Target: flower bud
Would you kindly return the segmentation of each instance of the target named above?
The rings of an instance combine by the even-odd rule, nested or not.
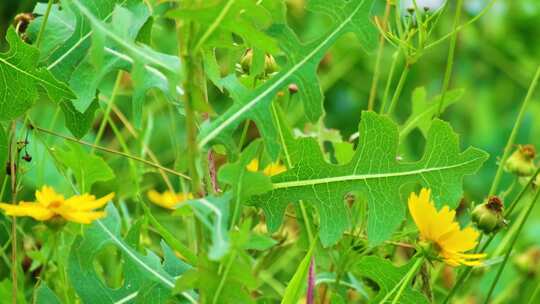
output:
[[[535,146],[529,144],[527,145],[521,146],[509,157],[504,165],[504,169],[508,172],[515,174],[519,176],[530,176],[535,173],[536,167],[534,163],[534,159],[536,156]]]
[[[513,263],[519,271],[527,275],[532,276],[537,275],[539,270],[540,264],[540,246],[534,246],[525,251],[514,258]]]
[[[278,68],[278,66],[273,56],[269,54],[266,54],[265,57],[265,63],[264,67],[265,69],[264,71],[265,75],[269,75],[274,73],[277,72]]]
[[[489,233],[494,232],[501,228],[505,225],[505,221],[503,216],[503,212],[504,206],[500,198],[496,196],[492,196],[487,199],[487,201],[475,207],[472,213],[472,219],[476,226],[485,233]]]
[[[250,48],[249,50],[248,48],[242,57],[240,63],[241,69],[244,74],[249,74],[253,60],[253,50]]]

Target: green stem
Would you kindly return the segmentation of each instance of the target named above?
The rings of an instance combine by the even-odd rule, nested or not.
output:
[[[385,110],[387,105],[388,97],[390,93],[390,90],[395,71],[399,57],[400,53],[398,49],[393,55],[393,58],[388,77],[386,83],[382,101],[379,111],[379,113],[383,114]]]
[[[411,66],[407,59],[406,60],[405,65],[401,75],[397,86],[390,104],[388,109],[386,113],[387,115],[391,115],[395,109],[398,100],[400,96],[405,83]]]
[[[437,113],[436,117],[439,117],[444,107],[444,103],[447,91],[449,87],[452,74],[456,43],[457,39],[457,32],[454,32],[451,38],[450,45],[448,52],[447,63],[443,83],[442,91]],[[463,0],[457,0],[456,9],[454,20],[453,28],[454,30],[458,27],[459,21],[461,17],[461,13],[463,4]]]
[[[105,111],[98,130],[94,143],[96,145],[98,145],[100,141],[106,126],[107,122],[109,116],[120,86],[120,84],[122,77],[122,71],[119,71],[117,74],[116,80],[113,88]],[[93,147],[92,149],[92,153],[94,151]]]
[[[528,301],[527,304],[531,304],[535,303],[535,299],[540,293],[540,279],[536,287]]]
[[[410,283],[416,274],[422,264],[424,260],[424,257],[417,258],[413,265],[402,279],[391,289],[379,303],[386,303],[397,290],[396,296],[392,299],[392,304],[397,303],[403,294],[405,289]]]
[[[540,167],[535,173],[529,180],[516,197],[511,203],[509,208],[505,210],[504,219],[510,217],[514,208],[521,200],[540,172]],[[443,303],[448,303],[452,298],[455,293],[467,280],[472,270],[472,267],[468,267],[468,268],[461,272],[460,273],[456,282],[453,287],[450,291]],[[483,252],[487,249],[490,244],[494,239],[496,234],[492,233],[489,238],[482,246],[479,250],[475,250],[475,252]],[[499,252],[498,248],[495,252]],[[482,238],[482,234],[480,238]]]
[[[150,223],[163,238],[173,249],[177,251],[192,265],[197,265],[198,259],[196,255],[186,246],[184,245],[178,240],[153,216],[149,208],[139,195],[138,199],[146,216],[149,219]]]
[[[384,35],[385,34],[381,33],[379,38],[379,42],[377,55],[374,68],[374,73],[371,86],[369,99],[368,104],[368,111],[373,111],[376,97],[377,93],[377,87],[380,74],[380,65],[384,49],[385,39]],[[388,22],[390,11],[390,0],[386,1],[385,11],[383,19],[382,30],[386,32],[386,25]]]
[[[17,132],[16,121],[12,121],[11,134],[12,137],[10,145],[10,167],[9,165],[10,172],[12,200],[12,204],[17,204],[17,172],[16,163],[18,159],[17,144],[17,139],[16,134]],[[11,228],[12,240],[11,249],[12,247],[11,256],[11,265],[12,287],[12,300],[14,304],[18,303],[17,302],[18,287],[17,258],[17,229],[16,216],[11,216],[12,222]]]
[[[400,303],[399,302],[399,300],[403,294],[403,293],[405,289],[410,283],[418,271],[423,262],[424,258],[418,258],[415,263],[411,268],[404,279],[402,284],[392,302],[392,304]]]
[[[236,251],[233,251],[230,258],[226,264],[224,272],[221,277],[212,302],[214,304],[218,303],[219,297],[224,286],[231,267],[236,258]]]
[[[538,189],[534,197],[530,202],[525,215],[520,222],[517,230],[508,249],[507,250],[502,263],[499,268],[495,278],[491,285],[490,289],[484,303],[489,303],[489,300],[505,267],[508,261],[510,255],[522,229],[524,225],[532,211],[540,195],[540,189]]]
[[[489,195],[494,195],[497,191],[502,176],[504,164],[509,156],[512,150],[518,131],[521,126],[524,115],[528,105],[533,96],[537,86],[540,75],[540,65],[536,71],[535,75],[530,85],[526,96],[523,102],[515,122],[509,138],[504,149],[503,155],[498,166],[498,168],[489,193]]]
[[[48,3],[45,14],[44,14],[41,26],[37,37],[36,40],[35,46],[39,49],[40,44],[42,40],[43,34],[45,30],[48,19],[54,0],[49,0]]]

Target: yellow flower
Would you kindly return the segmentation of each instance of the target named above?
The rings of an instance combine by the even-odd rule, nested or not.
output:
[[[445,206],[438,212],[430,198],[431,191],[423,188],[418,196],[412,192],[408,201],[409,210],[415,223],[419,231],[421,240],[431,243],[437,251],[439,256],[448,264],[452,266],[466,265],[471,266],[480,265],[486,254],[469,254],[463,253],[474,248],[477,244],[477,240],[480,233],[470,226],[462,230],[454,220],[455,216],[455,211]]]
[[[170,191],[166,191],[162,193],[160,193],[154,190],[150,190],[147,194],[148,197],[151,202],[164,208],[175,209],[176,205],[182,202],[193,198],[193,195],[190,193],[175,193]]]
[[[264,168],[263,173],[264,174],[268,176],[273,176],[281,173],[287,171],[286,167],[277,162],[268,165]],[[254,172],[258,171],[259,169],[259,162],[257,159],[253,159],[247,166],[247,170]]]
[[[99,199],[92,195],[86,194],[73,196],[66,200],[63,195],[56,193],[53,188],[44,185],[41,189],[35,192],[36,202],[21,202],[17,205],[12,204],[0,203],[0,209],[3,209],[8,216],[28,216],[40,221],[46,221],[56,217],[61,217],[68,221],[84,224],[88,224],[97,219],[102,218],[107,214],[103,211],[94,211],[94,209],[101,208],[115,196],[113,192]]]

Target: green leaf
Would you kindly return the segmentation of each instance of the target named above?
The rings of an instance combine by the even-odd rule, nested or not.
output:
[[[242,87],[232,75],[225,79],[225,85],[235,102],[228,110],[210,123],[203,126],[199,138],[199,145],[203,147],[210,143],[223,143],[228,141],[236,128],[243,120],[250,119],[254,121],[264,140],[269,154],[275,160],[279,153],[278,136],[271,116],[270,105],[276,93],[293,82],[299,87],[298,99],[303,101],[306,118],[313,122],[318,120],[323,113],[321,88],[318,83],[316,72],[320,60],[337,39],[347,32],[354,32],[360,39],[365,48],[370,49],[375,45],[376,30],[371,24],[369,16],[373,0],[327,0],[325,1],[310,1],[310,8],[313,12],[329,15],[334,22],[325,35],[308,43],[302,43],[285,23],[284,16],[280,22],[271,26],[268,32],[277,40],[281,49],[287,58],[287,63],[282,67],[281,71],[260,86],[252,90]]]
[[[76,1],[74,6],[83,13],[94,25],[93,38],[93,43],[88,55],[73,72],[70,84],[78,96],[78,100],[74,104],[76,109],[81,112],[86,110],[94,98],[98,89],[106,76],[121,70],[131,71],[133,83],[132,111],[135,127],[141,126],[144,99],[147,91],[152,88],[157,88],[165,93],[171,100],[184,92],[178,87],[174,87],[170,84],[176,83],[177,74],[180,70],[180,65],[178,57],[159,53],[144,45],[135,44],[135,40],[149,19],[150,12],[144,2],[127,3],[126,7],[116,6],[112,14],[112,21],[108,23],[103,23],[95,17],[87,7]]]
[[[62,9],[69,11],[75,16],[75,24],[67,23],[67,27],[72,27],[74,28],[71,36],[61,44],[52,48],[53,52],[45,55],[47,65],[47,69],[51,71],[55,76],[64,81],[68,82],[73,72],[85,57],[91,44],[92,29],[90,23],[87,22],[85,17],[73,7],[71,1],[63,1]],[[117,3],[124,3],[128,0],[82,0],[83,5],[100,20],[108,20],[112,16],[112,12]],[[64,19],[60,16],[57,18],[62,18],[63,21],[67,22],[71,19]],[[54,17],[56,14],[54,10],[51,13]]]
[[[291,159],[293,168],[272,178],[273,190],[263,195],[251,197],[250,203],[262,208],[266,215],[266,220],[270,230],[275,231],[281,224],[284,212],[289,203],[301,200],[313,206],[318,210],[320,221],[320,236],[323,246],[329,246],[338,241],[343,231],[349,227],[348,211],[344,202],[344,196],[351,191],[357,191],[367,198],[368,210],[368,223],[367,230],[369,242],[374,246],[389,238],[405,218],[405,200],[400,198],[400,189],[405,184],[418,184],[432,189],[433,198],[439,208],[446,203],[452,208],[457,206],[462,194],[462,180],[465,175],[474,174],[488,157],[487,153],[471,147],[460,153],[458,137],[452,130],[449,124],[439,120],[435,120],[427,136],[424,154],[420,160],[415,162],[397,161],[398,131],[396,124],[386,117],[370,112],[363,112],[359,128],[360,136],[359,147],[349,163],[344,165],[333,165],[326,162],[317,142],[309,137],[292,141],[291,134],[285,137],[287,152]]]
[[[441,95],[436,96],[430,100],[427,99],[427,93],[424,87],[417,87],[412,94],[412,113],[402,126],[399,134],[400,138],[406,137],[410,132],[416,128],[420,130],[425,138],[433,121],[433,117],[437,114],[441,97]],[[442,108],[442,112],[449,106],[461,99],[465,91],[462,89],[455,89],[447,92],[445,96],[445,102]]]
[[[51,8],[45,29],[42,35],[41,42],[39,47],[40,53],[40,62],[48,62],[48,57],[64,44],[63,43],[72,36],[75,29],[75,22],[76,22],[74,14],[69,9],[61,9],[59,4],[53,4]],[[31,41],[35,41],[40,30],[48,4],[46,3],[37,3],[34,9],[33,13],[40,16],[34,19],[27,28],[26,33]]]
[[[224,0],[211,2],[201,7],[192,8],[185,4],[179,9],[170,11],[166,16],[189,21],[195,21],[199,25],[193,35],[195,52],[205,46],[211,47],[229,47],[234,44],[232,39],[234,34],[242,38],[246,46],[272,51],[277,51],[277,46],[274,40],[262,31],[272,23],[271,14],[259,2],[248,0]]]
[[[176,259],[165,246],[165,261],[162,265],[159,257],[151,251],[147,251],[146,255],[142,255],[120,236],[121,220],[117,211],[111,203],[106,208],[107,215],[105,219],[96,221],[84,230],[84,237],[79,235],[72,246],[68,266],[68,276],[77,293],[84,303],[126,303],[132,299],[143,302],[150,300],[154,303],[166,303],[169,296],[175,285],[175,277],[179,276],[189,267]],[[94,268],[93,261],[104,247],[114,245],[122,253],[124,260],[124,279],[121,287],[114,289],[107,287],[100,279]],[[183,296],[192,303],[196,303],[196,296],[191,292],[183,292]],[[138,233],[133,231],[133,239],[139,240]]]
[[[211,233],[212,242],[208,254],[209,259],[214,260],[219,260],[227,253],[230,247],[228,232],[229,204],[232,194],[228,192],[219,197],[210,196],[188,201],[177,206],[179,209],[191,206],[195,214],[203,224]]]
[[[391,291],[396,287],[414,264],[414,260],[401,267],[396,267],[390,262],[375,256],[365,256],[353,267],[353,272],[359,276],[366,277],[374,281],[380,287],[376,297],[370,300],[369,303],[378,303]],[[406,303],[415,304],[430,303],[422,294],[411,287],[406,287],[400,299],[399,303],[408,304]]]
[[[59,298],[57,296],[48,286],[45,281],[41,281],[35,292],[35,298],[34,303],[45,304],[60,304],[61,302]]]
[[[0,79],[4,80],[0,84],[0,89],[3,93],[0,96],[0,121],[5,120],[10,120],[16,118],[27,111],[34,103],[38,96],[38,86],[46,91],[51,100],[58,102],[64,99],[72,99],[76,97],[66,84],[59,81],[45,68],[38,68],[37,65],[39,58],[39,51],[35,48],[22,41],[18,36],[13,27],[10,27],[7,32],[6,39],[10,46],[9,52],[4,53],[0,53]]]
[[[64,115],[65,121],[66,126],[75,137],[79,139],[83,137],[90,129],[92,125],[94,119],[95,113],[99,108],[99,104],[96,98],[86,110],[86,111],[82,113],[76,110],[71,102],[62,102],[59,104],[62,111]]]
[[[86,152],[79,144],[73,143],[66,143],[68,149],[64,150],[60,149],[54,153],[58,156],[58,160],[71,170],[83,193],[91,191],[91,186],[96,182],[110,180],[116,176],[107,163],[100,157]]]
[[[239,160],[234,163],[229,163],[222,166],[218,174],[218,178],[220,182],[231,185],[233,188],[234,198],[243,200],[248,198],[253,195],[264,193],[271,190],[272,186],[270,178],[259,172],[252,172],[247,170],[246,168],[251,161],[257,157],[257,153],[261,147],[261,141],[253,141],[242,153]]]
[[[316,246],[316,242],[313,242],[310,248],[303,259],[300,264],[297,268],[291,280],[287,285],[281,304],[295,304],[299,302],[300,298],[303,294],[304,287],[306,283],[310,265],[312,258],[313,253]]]

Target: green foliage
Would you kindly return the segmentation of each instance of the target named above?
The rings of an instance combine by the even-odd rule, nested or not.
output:
[[[67,150],[59,150],[55,152],[61,163],[71,170],[77,182],[80,186],[82,192],[90,191],[93,184],[100,181],[108,181],[115,177],[114,173],[107,163],[100,157],[88,153],[79,145],[75,143],[67,143]]]
[[[354,267],[354,271],[363,277],[368,278],[376,283],[379,288],[376,297],[372,298],[369,303],[381,303],[381,300],[390,292],[395,293],[395,289],[414,263],[412,260],[409,264],[400,267],[396,267],[386,260],[373,256],[368,256],[362,258]],[[429,303],[425,296],[418,291],[410,287],[406,287],[404,292],[400,299],[400,303],[408,304],[409,303],[413,304]]]
[[[46,283],[47,282],[41,282],[35,291],[35,303],[46,304],[60,304],[61,302],[60,300],[54,292],[50,289]]]
[[[280,304],[291,304],[298,303],[303,292],[303,288],[305,283],[308,276],[309,268],[312,261],[313,252],[316,246],[316,242],[313,242],[309,250],[297,268],[292,279],[288,284],[283,298]]]
[[[433,118],[437,113],[439,105],[441,99],[441,95],[436,96],[428,102],[426,89],[423,87],[419,87],[414,90],[412,94],[412,112],[407,120],[403,124],[400,130],[399,136],[402,138],[406,137],[410,132],[416,128],[420,130],[425,137],[426,137],[433,120]],[[446,93],[445,102],[443,106],[443,110],[459,100],[464,95],[464,90],[460,89],[451,90]]]
[[[25,113],[35,102],[38,96],[38,87],[46,91],[50,99],[56,102],[59,102],[64,99],[72,99],[76,97],[68,86],[55,78],[48,70],[42,67],[37,67],[39,56],[39,51],[34,47],[23,42],[17,35],[14,28],[10,27],[7,33],[6,39],[10,46],[9,52],[0,54],[0,75],[3,80],[0,86],[2,93],[0,96],[0,121],[11,120]]]
[[[540,295],[538,266],[540,213],[523,205],[534,206],[532,178],[503,172],[504,158],[517,145],[531,144],[538,149],[540,105],[537,101],[540,49],[532,37],[540,36],[540,29],[529,26],[540,19],[540,6],[533,0],[499,2],[488,0],[485,7],[462,1],[447,1],[444,8],[431,7],[435,1],[315,0],[181,0],[62,0],[58,1],[0,0],[0,36],[0,89],[0,202],[19,204],[21,216],[15,221],[4,213],[18,206],[0,204],[0,298],[25,303],[391,303],[435,303],[468,301],[506,303],[533,303]],[[489,194],[497,194],[504,205],[501,215],[509,227],[484,236],[475,251],[489,253],[480,268],[448,267],[440,251],[444,236],[432,242],[407,214],[407,198],[422,187],[430,188],[436,207],[455,210],[457,224],[479,229],[471,219],[471,210]],[[21,213],[43,211],[34,201],[44,202],[35,190],[47,185],[66,198],[78,193],[101,197],[108,192],[116,194],[107,207],[94,208],[107,214],[88,225],[67,222],[61,212],[81,212],[94,206],[83,200],[75,206],[63,206],[61,200],[45,202],[46,208],[59,214],[44,222]],[[532,147],[527,145],[527,161],[532,171],[540,165]],[[315,281],[313,300],[307,295],[308,273],[313,270]],[[392,111],[385,114],[372,111],[390,102]],[[15,175],[10,172],[9,159],[14,159]],[[414,2],[419,6],[414,11],[405,9]]]
[[[262,208],[265,212],[270,230],[275,231],[281,224],[284,212],[289,203],[301,200],[313,205],[318,211],[320,222],[320,237],[323,245],[328,246],[336,243],[345,229],[349,227],[349,218],[344,201],[345,195],[352,191],[359,191],[367,200],[369,214],[367,232],[371,245],[377,245],[389,238],[405,218],[405,207],[400,195],[400,189],[405,184],[418,184],[433,190],[433,197],[438,207],[447,204],[452,207],[456,207],[462,194],[462,180],[465,175],[474,174],[489,155],[478,149],[470,148],[460,153],[458,138],[447,123],[438,120],[434,122],[427,136],[424,156],[417,162],[397,162],[398,128],[390,119],[370,112],[363,112],[359,128],[360,138],[357,149],[351,161],[345,165],[331,165],[326,162],[316,141],[310,138],[294,140],[289,136],[285,143],[293,166],[290,170],[272,178],[273,190],[266,194],[252,197],[251,203]]]
[[[268,33],[278,41],[278,45],[287,58],[287,63],[282,66],[279,72],[263,84],[252,90],[245,88],[232,76],[224,79],[224,85],[231,95],[235,102],[229,109],[204,127],[199,134],[199,144],[202,148],[211,142],[217,142],[230,145],[231,134],[241,122],[247,119],[251,119],[255,122],[272,158],[276,159],[279,153],[279,139],[272,117],[270,105],[277,92],[290,84],[295,83],[299,88],[299,97],[303,103],[306,117],[312,121],[318,120],[323,113],[321,92],[316,75],[317,66],[323,56],[339,37],[348,32],[354,32],[368,50],[372,47],[376,31],[371,25],[369,21],[372,0],[357,0],[351,1],[334,0],[330,1],[312,1],[310,7],[314,12],[330,15],[334,23],[324,35],[308,43],[302,43],[285,23],[284,18],[272,25]]]
[[[165,256],[165,260],[162,264],[158,256],[150,251],[143,255],[137,251],[140,226],[134,225],[128,235],[129,239],[124,240],[120,233],[120,216],[114,205],[109,205],[106,210],[108,215],[106,219],[97,221],[84,231],[84,236],[79,236],[73,243],[68,266],[68,273],[71,283],[84,303],[104,303],[124,301],[135,298],[142,302],[151,300],[155,303],[166,303],[168,298],[175,283],[174,277],[180,275],[189,268],[170,253],[167,245],[163,245],[163,251],[168,252]],[[119,249],[123,257],[124,279],[120,288],[112,289],[105,285],[100,279],[93,266],[93,262],[97,254],[108,245],[112,245]],[[196,296],[189,291],[182,294],[194,304]]]

